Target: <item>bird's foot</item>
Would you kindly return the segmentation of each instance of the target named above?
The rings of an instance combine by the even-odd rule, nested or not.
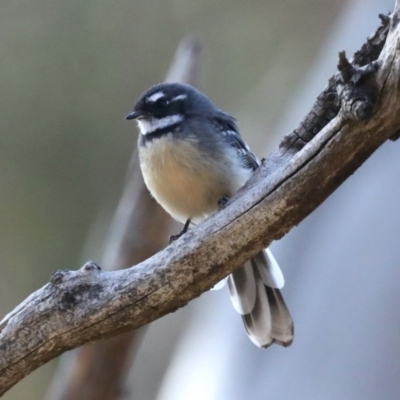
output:
[[[177,240],[183,235],[186,233],[189,227],[191,221],[192,220],[188,219],[185,224],[183,228],[179,233],[175,235],[171,235],[169,239],[169,244],[170,244]]]
[[[175,235],[171,235],[169,238],[169,244],[171,244],[180,238],[185,233],[182,229],[182,231]]]
[[[229,197],[225,196],[223,197],[222,198],[218,200],[218,210],[221,210],[225,208],[229,200],[230,200]]]

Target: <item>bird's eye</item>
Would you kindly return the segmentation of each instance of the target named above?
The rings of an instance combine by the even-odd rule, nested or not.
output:
[[[167,107],[168,103],[168,102],[165,98],[161,98],[157,100],[155,104],[158,109],[163,109]]]

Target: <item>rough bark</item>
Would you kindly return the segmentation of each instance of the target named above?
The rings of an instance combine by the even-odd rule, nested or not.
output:
[[[399,25],[400,5],[397,0],[393,16],[387,24],[389,32],[381,51],[376,51],[374,57],[367,52],[361,58],[374,65],[370,66],[354,63],[351,69],[342,55],[339,74],[334,79],[334,92],[332,98],[340,108],[331,114],[322,104],[318,114],[327,119],[317,128],[312,123],[306,131],[317,135],[310,141],[301,139],[298,130],[285,137],[279,149],[266,160],[248,183],[226,207],[156,255],[132,268],[115,272],[103,271],[91,261],[77,271],[57,271],[48,284],[30,296],[0,323],[0,394],[4,392],[34,369],[63,352],[89,342],[138,328],[180,307],[210,288],[258,251],[283,235],[302,220],[324,200],[348,177],[385,141],[397,134],[400,128],[400,29]]]

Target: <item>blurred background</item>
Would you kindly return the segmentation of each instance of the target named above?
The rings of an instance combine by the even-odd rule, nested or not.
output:
[[[0,148],[0,313],[1,317],[47,281],[54,270],[61,268],[78,269],[87,259],[100,260],[107,230],[122,189],[127,166],[136,142],[136,127],[123,119],[137,98],[148,86],[163,80],[180,39],[191,34],[204,45],[201,88],[218,106],[237,117],[243,136],[261,158],[277,145],[282,135],[295,128],[335,70],[339,49],[352,54],[379,25],[378,14],[393,10],[394,0],[297,0],[239,1],[184,0],[99,2],[14,0],[2,3],[0,17],[0,85],[1,89]],[[398,399],[400,395],[400,319],[396,305],[400,300],[400,261],[398,207],[400,200],[400,184],[398,180],[400,143],[387,143],[319,209],[272,248],[287,277],[284,293],[296,324],[296,339],[289,349],[274,347],[264,351],[255,348],[245,335],[240,318],[232,311],[226,291],[207,293],[187,307],[151,325],[129,378],[133,388],[129,399],[185,400],[298,399]],[[56,365],[56,360],[35,371],[6,394],[4,400],[44,398]]]

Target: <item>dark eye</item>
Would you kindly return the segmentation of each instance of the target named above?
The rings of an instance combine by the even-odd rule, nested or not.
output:
[[[157,100],[155,104],[158,109],[162,109],[166,108],[169,102],[164,98],[161,98]]]

